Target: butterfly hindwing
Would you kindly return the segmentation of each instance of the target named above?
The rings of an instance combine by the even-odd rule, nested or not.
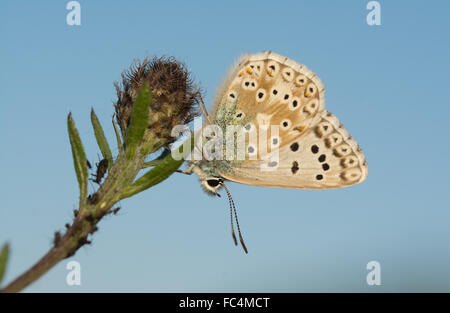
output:
[[[237,182],[254,185],[290,188],[320,189],[337,188],[352,185],[363,181],[367,175],[367,166],[365,158],[356,142],[350,137],[345,129],[335,116],[325,111],[317,117],[315,125],[306,130],[302,134],[283,142],[283,135],[280,136],[281,141],[278,158],[259,158],[255,160],[234,161],[230,171],[219,173],[225,178]]]
[[[363,181],[367,175],[367,165],[363,154],[356,143],[335,116],[325,110],[325,89],[320,79],[305,66],[287,58],[271,52],[265,52],[242,57],[231,71],[217,96],[213,117],[214,122],[224,125],[229,124],[242,125],[249,133],[256,132],[256,137],[248,136],[246,142],[246,159],[226,161],[230,163],[226,170],[219,170],[220,175],[229,180],[254,185],[294,188],[323,189],[347,186]],[[266,140],[267,151],[261,150],[261,140]],[[277,130],[273,131],[272,125],[278,126]]]

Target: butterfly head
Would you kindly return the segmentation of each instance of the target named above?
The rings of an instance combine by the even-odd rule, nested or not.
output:
[[[221,178],[215,177],[209,177],[206,179],[201,181],[201,184],[203,188],[205,191],[206,192],[210,194],[220,196],[217,192],[219,189],[223,187],[223,181]]]
[[[194,165],[192,169],[194,173],[198,176],[201,185],[204,191],[208,194],[221,197],[217,192],[223,187],[224,182],[223,178],[216,174],[212,167],[209,166],[208,162],[200,162],[200,164]]]

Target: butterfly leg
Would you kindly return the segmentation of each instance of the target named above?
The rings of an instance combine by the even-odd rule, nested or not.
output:
[[[177,173],[180,173],[188,175],[192,175],[192,171],[188,172],[187,170],[176,170]]]
[[[192,175],[193,171],[192,170],[194,166],[193,164],[189,166],[184,170],[176,170],[177,173],[180,173],[188,175]]]
[[[210,124],[212,124],[212,121],[206,109],[206,107],[204,103],[203,99],[200,93],[199,92],[199,97],[201,102],[198,102],[198,103],[203,114]]]

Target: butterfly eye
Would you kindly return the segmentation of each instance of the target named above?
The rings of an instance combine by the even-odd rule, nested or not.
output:
[[[266,97],[266,91],[262,88],[260,88],[256,93],[256,101],[259,102],[263,102]]]
[[[296,78],[295,82],[297,87],[300,87],[305,85],[307,80],[306,76],[302,75],[300,75]]]
[[[289,68],[284,68],[282,71],[282,76],[285,81],[290,82],[292,81],[294,77],[293,76],[293,70]]]
[[[289,106],[288,106],[290,110],[294,111],[295,110],[300,106],[300,99],[297,97],[293,97],[289,102]]]
[[[220,179],[209,179],[208,178],[207,183],[210,187],[214,187],[213,188],[218,186],[220,183]]]
[[[284,130],[286,130],[290,128],[291,124],[290,120],[288,119],[283,120],[280,124],[281,128]]]

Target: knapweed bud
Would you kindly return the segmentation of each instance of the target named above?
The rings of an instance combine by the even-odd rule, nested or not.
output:
[[[158,141],[158,146],[164,146],[173,142],[176,138],[171,137],[171,130],[175,125],[186,124],[192,121],[194,117],[199,115],[196,105],[200,99],[200,88],[195,85],[188,72],[184,64],[171,57],[151,58],[146,58],[142,61],[134,61],[129,70],[122,73],[122,79],[121,83],[115,83],[115,87],[117,92],[117,100],[114,104],[116,114],[116,118],[124,138],[130,123],[133,106],[139,91],[144,83],[148,83],[151,96],[151,101],[149,111],[149,121],[147,130],[145,136],[151,136]]]

